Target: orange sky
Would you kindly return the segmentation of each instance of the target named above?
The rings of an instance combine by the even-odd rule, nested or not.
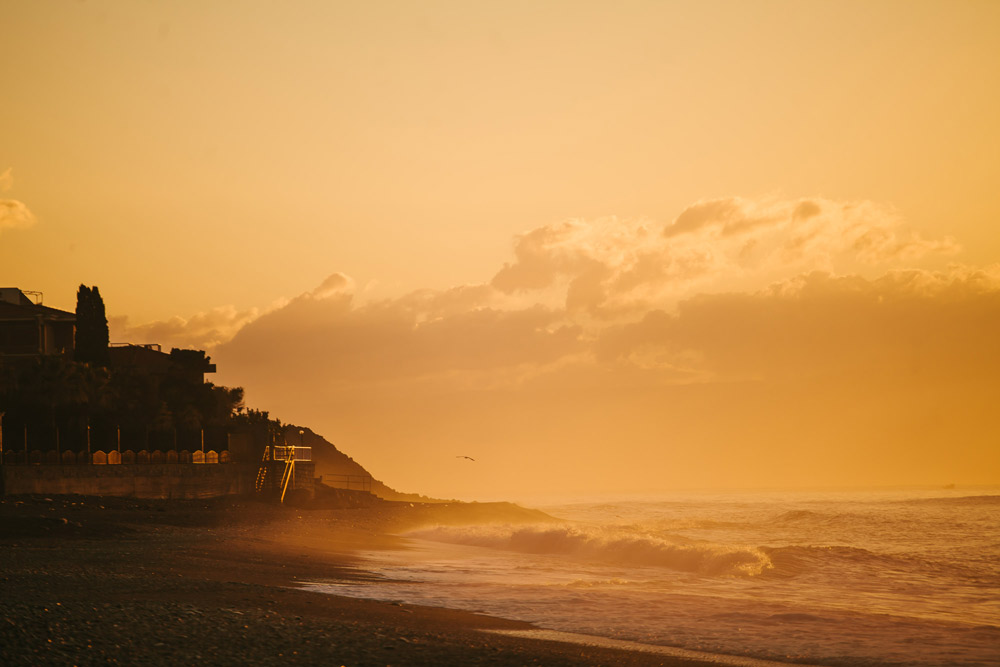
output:
[[[439,495],[512,497],[550,491],[651,490],[698,487],[982,483],[1000,482],[1000,428],[990,410],[999,393],[1000,271],[1000,4],[993,2],[295,2],[0,2],[0,283],[44,292],[47,305],[72,309],[77,284],[97,284],[108,306],[114,340],[205,347],[221,367],[216,381],[246,386],[249,404],[321,432],[392,486]]]

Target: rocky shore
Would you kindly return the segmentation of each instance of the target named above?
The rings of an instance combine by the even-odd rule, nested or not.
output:
[[[483,629],[529,629],[529,624],[456,611],[337,597],[296,589],[296,582],[368,577],[351,554],[358,548],[406,548],[391,532],[424,522],[470,520],[484,514],[515,515],[532,512],[511,505],[382,503],[363,509],[304,509],[240,500],[164,501],[60,496],[0,498],[0,665],[178,665],[183,664],[240,665],[693,665],[698,663],[642,653],[490,634]]]

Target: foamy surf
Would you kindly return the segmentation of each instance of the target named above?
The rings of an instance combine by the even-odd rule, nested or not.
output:
[[[728,546],[659,536],[612,527],[544,524],[535,525],[440,526],[409,531],[406,536],[440,543],[465,545],[528,554],[555,555],[619,565],[657,567],[714,576],[755,576],[772,566],[766,553],[756,548],[744,546]]]
[[[531,623],[540,628],[529,635],[595,644],[594,636],[627,648],[722,664],[817,664],[845,667],[886,665],[1000,667],[1000,580],[994,564],[1000,561],[995,498],[952,498],[942,493],[717,495],[567,504],[542,509],[565,520],[561,523],[430,527],[408,533],[410,550],[364,554],[375,577],[367,582],[315,583],[312,588],[342,595],[467,610]]]

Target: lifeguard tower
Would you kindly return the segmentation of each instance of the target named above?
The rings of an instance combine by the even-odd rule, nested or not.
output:
[[[257,494],[279,498],[279,502],[283,503],[289,490],[306,490],[311,497],[315,491],[315,465],[312,460],[312,448],[303,446],[271,445],[265,448],[258,471],[255,487]]]

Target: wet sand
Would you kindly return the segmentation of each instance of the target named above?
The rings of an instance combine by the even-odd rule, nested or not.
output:
[[[492,515],[505,520],[538,518],[514,506],[485,504],[415,505],[389,502],[362,509],[299,509],[244,500],[164,501],[56,496],[0,498],[0,665],[174,665],[179,664],[470,665],[701,665],[705,662],[625,650],[527,638],[483,630],[531,630],[530,624],[457,611],[339,597],[295,589],[297,582],[367,578],[352,553],[361,548],[406,548],[391,532],[425,522],[478,520]]]

